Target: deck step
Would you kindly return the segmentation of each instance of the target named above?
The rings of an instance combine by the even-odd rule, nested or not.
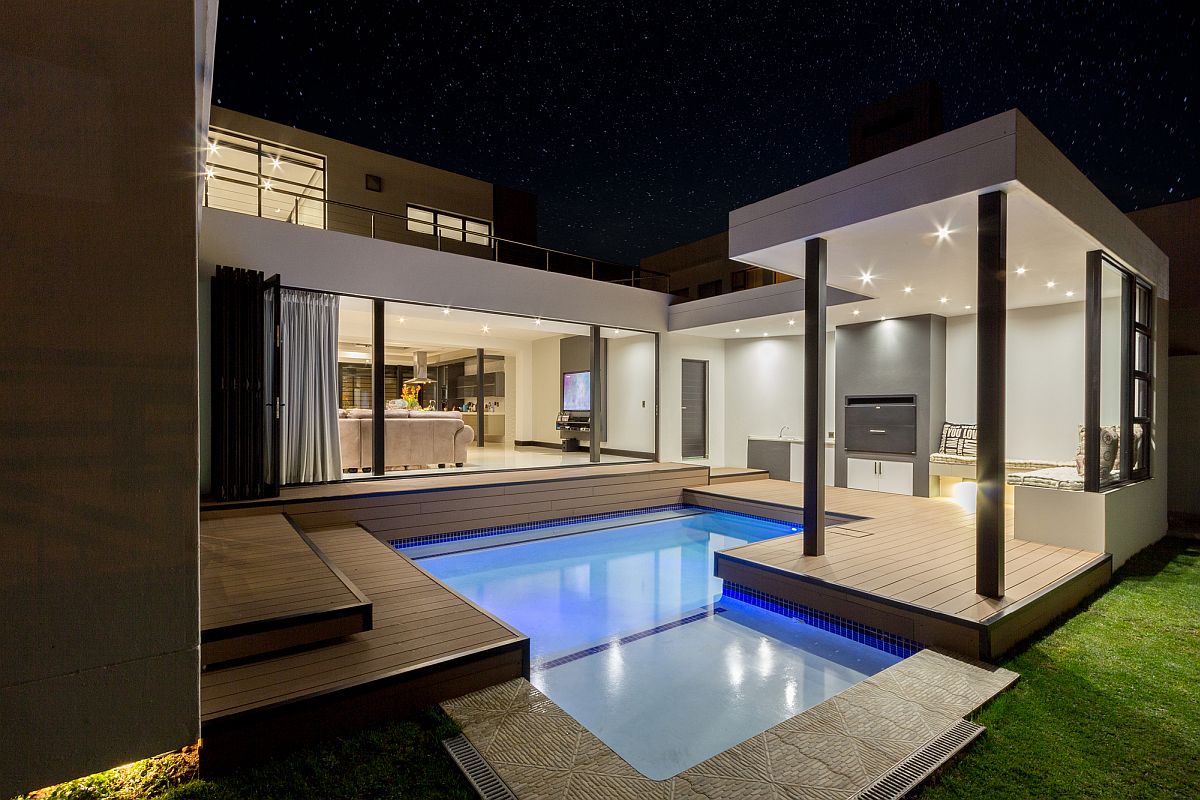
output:
[[[201,521],[201,663],[207,668],[332,640],[372,629],[373,604],[328,558],[305,533],[294,527],[283,514],[274,514],[235,519]]]
[[[767,470],[743,467],[714,467],[710,470],[709,485],[769,479],[770,474]]]

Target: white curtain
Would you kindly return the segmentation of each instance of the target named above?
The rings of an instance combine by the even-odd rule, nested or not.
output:
[[[286,484],[335,480],[342,478],[337,416],[338,398],[337,342],[338,338],[338,299],[336,295],[287,289],[281,289],[282,357],[282,482]]]

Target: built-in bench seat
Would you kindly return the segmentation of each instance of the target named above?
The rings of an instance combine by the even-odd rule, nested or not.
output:
[[[952,477],[975,478],[976,457],[942,453],[932,453],[930,457],[930,475],[944,475]],[[1005,459],[1005,474],[1028,471],[1067,467],[1074,469],[1074,464],[1070,462],[1060,462],[1025,459]],[[953,470],[943,469],[948,466],[958,468]],[[969,475],[963,474],[964,468],[969,471]]]

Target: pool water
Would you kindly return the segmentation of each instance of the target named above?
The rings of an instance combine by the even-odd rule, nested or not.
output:
[[[714,552],[795,532],[794,526],[715,511],[682,510],[548,528],[512,534],[403,549],[433,575],[530,637],[532,683],[639,771],[652,779],[666,779],[795,715],[900,660],[898,656],[721,595],[722,581],[712,576]]]

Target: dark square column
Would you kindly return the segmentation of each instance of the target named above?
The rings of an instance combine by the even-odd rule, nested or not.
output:
[[[977,593],[996,598],[1004,596],[1004,536],[1005,526],[1004,487],[1006,308],[1006,247],[1007,215],[1006,196],[1001,190],[978,197],[977,332],[977,421],[976,588]]]
[[[819,237],[805,242],[805,323],[804,413],[803,518],[804,555],[808,556],[823,555],[825,551],[825,483],[824,431],[826,368],[826,312],[827,242]]]
[[[385,382],[384,378],[385,364],[385,301],[375,298],[373,306],[372,365],[372,446],[373,462],[372,473],[376,475],[384,475],[386,471],[385,458]]]

